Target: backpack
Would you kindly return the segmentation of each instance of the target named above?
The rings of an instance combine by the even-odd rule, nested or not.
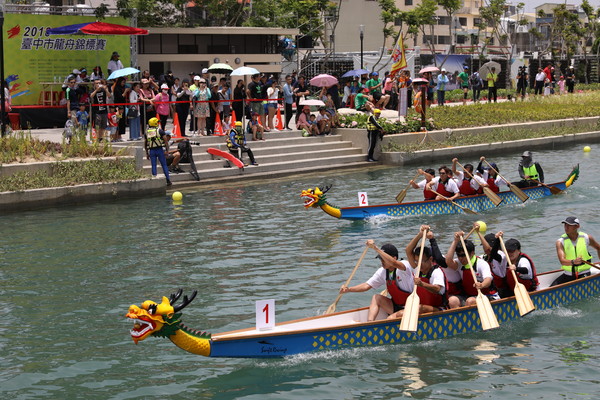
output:
[[[474,73],[470,76],[469,81],[472,87],[477,88],[481,86],[482,86],[480,77],[479,76],[477,73]]]

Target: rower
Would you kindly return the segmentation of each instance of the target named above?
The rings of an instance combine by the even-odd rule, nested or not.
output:
[[[544,174],[543,170],[541,166],[538,162],[533,162],[532,157],[531,151],[525,151],[521,157],[523,157],[519,163],[518,171],[520,176],[522,180],[514,184],[516,186],[521,188],[533,186],[538,186],[538,182],[544,182]]]
[[[438,169],[439,175],[439,180],[437,181],[433,180],[427,183],[426,188],[430,190],[433,189],[442,196],[437,195],[435,200],[454,200],[461,194],[456,183],[452,178],[452,171],[446,166],[442,166]]]
[[[471,195],[480,194],[483,192],[481,185],[485,185],[485,182],[478,172],[474,172],[473,164],[465,164],[464,167],[465,172],[457,170],[458,157],[453,159],[452,171],[460,191],[461,195],[467,196]]]
[[[506,254],[510,262],[507,268],[514,270],[517,277],[518,282],[524,285],[528,292],[536,290],[539,284],[534,263],[528,255],[521,252],[521,245],[519,241],[515,239],[510,239],[505,242]],[[514,288],[516,283],[512,273],[506,272],[506,295],[500,297],[509,297],[514,295]],[[496,242],[500,242],[500,237],[503,237],[503,232],[499,231],[495,236],[496,238]],[[494,251],[499,252],[496,247],[492,249],[491,257],[494,257]]]
[[[379,248],[375,244],[373,240],[369,239],[366,243],[366,246],[375,250],[378,254],[377,258],[381,260],[381,266],[368,281],[358,285],[350,287],[344,285],[340,289],[340,293],[353,292],[365,292],[372,288],[376,289],[386,284],[386,286],[391,298],[378,294],[373,295],[369,309],[367,321],[373,321],[377,318],[380,309],[384,311],[389,315],[399,311],[403,308],[408,297],[412,292],[414,283],[413,271],[408,261],[398,260],[398,249],[393,245],[388,243]]]
[[[476,304],[476,297],[478,294],[477,288],[492,301],[500,298],[494,285],[490,267],[488,263],[475,255],[475,247],[472,241],[468,240],[465,241],[466,253],[462,247],[457,248],[461,236],[464,236],[464,232],[455,232],[453,241],[446,255],[446,263],[448,267],[462,273],[462,294],[457,296],[450,296],[448,300],[450,309],[463,305],[470,306]],[[470,268],[469,260],[473,266],[477,279],[473,282],[473,277],[470,271],[467,270]]]
[[[426,178],[417,183],[413,180],[409,182],[411,186],[415,189],[423,189],[424,200],[434,200],[437,195],[426,188],[427,184],[432,181],[438,181],[435,177],[435,170],[433,169],[429,168],[425,170],[419,169],[418,168],[417,172],[422,175]]]
[[[447,307],[447,297],[445,292],[446,284],[445,275],[435,260],[432,251],[430,247],[425,246],[423,249],[423,256],[419,276],[414,276],[414,283],[417,287],[417,294],[419,297],[420,303],[419,314],[442,310]],[[427,225],[422,225],[419,232],[411,241],[405,249],[407,260],[414,271],[417,268],[421,249],[418,245],[422,237],[423,232],[427,231],[427,237],[430,241],[435,240],[433,234]],[[388,319],[397,318],[401,318],[404,310],[400,310],[388,316]]]
[[[565,233],[556,241],[556,247],[558,258],[563,270],[563,274],[553,281],[551,285],[552,286],[575,280],[590,275],[590,266],[584,262],[591,262],[592,258],[588,249],[590,246],[597,250],[600,258],[600,244],[590,235],[579,231],[580,223],[577,217],[571,216],[562,221]]]
[[[482,245],[484,252],[482,259],[490,265],[493,281],[498,293],[501,298],[509,297],[513,295],[512,290],[508,290],[508,285],[506,280],[508,264],[507,258],[504,253],[500,250],[500,242],[495,234],[489,233],[484,236],[479,229],[479,224],[475,223],[473,225]]]
[[[478,165],[477,170],[482,176],[487,185],[493,192],[498,193],[501,185],[508,186],[507,182],[502,178],[498,176],[499,168],[495,163],[490,163],[492,168],[485,168],[481,165],[486,158],[482,156]]]

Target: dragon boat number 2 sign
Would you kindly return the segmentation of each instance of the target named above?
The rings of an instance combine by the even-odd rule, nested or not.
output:
[[[270,299],[268,300],[260,300],[256,301],[256,330],[269,330],[275,327],[275,299]]]
[[[368,202],[368,197],[367,192],[358,192],[358,196],[359,204],[360,207],[365,207],[369,205]]]

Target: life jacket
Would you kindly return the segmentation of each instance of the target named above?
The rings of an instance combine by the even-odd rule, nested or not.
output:
[[[526,258],[529,262],[531,266],[532,273],[533,279],[523,279],[517,271],[514,272],[517,277],[518,282],[522,283],[526,287],[527,291],[533,291],[537,288],[539,284],[535,267],[533,262],[529,256],[523,253],[521,253],[515,264],[517,265],[522,258]],[[512,289],[516,285],[512,273],[507,273],[506,280],[508,287]]]
[[[441,182],[441,179],[438,183],[438,185],[436,191],[440,194],[446,197],[451,197],[455,194],[451,192],[450,192],[446,189],[445,184]]]
[[[468,263],[466,266],[462,266],[462,276],[463,294],[469,296],[477,296],[478,294],[477,289],[473,286],[475,282],[473,275],[469,269]],[[485,295],[492,295],[497,293],[497,291],[493,281],[490,286],[480,290]],[[477,272],[477,262],[479,258],[475,256],[471,260],[473,267],[475,272]]]
[[[501,289],[507,287],[506,276],[502,277],[494,273],[494,269],[490,268],[492,274],[494,285],[497,289]],[[495,261],[492,259],[487,255],[486,255],[482,258],[491,265],[489,266],[492,267],[492,263]]]
[[[524,175],[530,177],[527,179],[532,179],[539,180],[539,174],[535,165],[535,163],[531,163],[533,164],[529,167],[522,166],[524,167],[522,167]]]
[[[422,98],[422,93],[419,89],[417,93],[415,96],[413,103],[414,108],[417,113],[421,113],[423,112],[422,107],[422,103],[421,96]]]
[[[424,189],[423,193],[425,201],[426,200],[433,200],[436,198],[436,194],[431,191],[432,190]]]
[[[399,306],[404,306],[408,297],[411,293],[401,290],[396,283],[396,273],[395,268],[390,277],[390,272],[386,268],[386,286],[389,293],[392,299],[393,303]]]
[[[489,187],[493,192],[497,193],[500,191],[498,186],[497,186],[495,182],[495,178],[491,177],[488,177],[487,182],[487,183]]]
[[[476,191],[471,185],[471,179],[464,178],[466,179],[463,179],[459,187],[459,189],[460,193],[466,196],[473,195],[477,193],[477,189]]]
[[[148,147],[148,148],[152,149],[153,148],[160,148],[164,146],[164,142],[161,136],[158,131],[158,127],[149,127],[147,130],[146,136]]]
[[[420,303],[424,305],[428,305],[434,307],[441,307],[446,306],[447,300],[446,291],[443,295],[439,294],[433,293],[422,287],[417,287],[417,293],[420,299]],[[433,272],[439,266],[434,265],[430,271],[426,274],[420,274],[420,278],[422,282],[429,283]],[[447,287],[447,281],[444,273],[444,278],[446,289]]]
[[[372,115],[370,115],[367,121],[367,130],[373,132],[377,131],[380,129],[377,127],[377,123],[374,116]]]
[[[591,262],[592,258],[587,249],[585,237],[587,236],[584,232],[579,232],[575,247],[566,234],[562,235],[565,258],[568,260],[573,260],[579,257],[586,261]],[[562,269],[570,274],[575,275],[589,270],[589,266],[587,264],[575,265],[577,266],[567,265],[563,265]]]
[[[242,146],[244,145],[244,141],[245,135],[243,131],[238,133],[234,128],[230,133],[230,135],[226,140],[226,144],[229,150],[230,149],[237,149],[237,147]],[[233,138],[235,142],[238,146],[234,145],[234,143],[232,143],[231,136],[232,133],[234,133]]]

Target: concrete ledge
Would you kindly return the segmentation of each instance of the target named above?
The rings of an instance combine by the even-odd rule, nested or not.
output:
[[[546,149],[563,148],[565,145],[583,142],[600,142],[600,131],[590,132],[548,137],[526,139],[514,141],[489,143],[475,145],[454,147],[425,150],[413,152],[385,152],[381,153],[379,161],[387,165],[396,165],[415,164],[420,163],[425,164],[429,164],[438,159],[443,159],[449,162],[453,157],[473,156],[477,157],[505,153],[508,151],[520,151],[545,148]]]
[[[15,192],[0,192],[0,213],[19,211],[72,204],[88,203],[92,201],[107,200],[126,198],[144,197],[148,195],[166,194],[166,186],[164,178],[156,178],[152,179],[143,179],[132,181],[123,181],[112,183],[102,183],[53,188],[33,189]]]

